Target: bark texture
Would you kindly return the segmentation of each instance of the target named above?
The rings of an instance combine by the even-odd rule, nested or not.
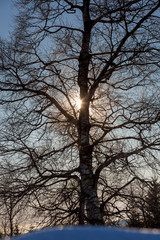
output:
[[[92,166],[92,157],[93,147],[90,145],[89,140],[90,125],[89,118],[89,105],[90,101],[89,97],[88,76],[90,57],[89,50],[90,40],[92,25],[89,14],[89,5],[90,1],[84,0],[83,16],[84,28],[82,46],[79,59],[79,67],[78,82],[80,89],[80,97],[82,101],[82,105],[80,110],[78,130],[79,138],[79,149],[80,163],[81,183],[83,195],[85,199],[86,208],[88,221],[91,224],[96,225],[103,224],[102,216],[100,210],[99,201],[97,195],[97,191],[94,182],[94,176]]]

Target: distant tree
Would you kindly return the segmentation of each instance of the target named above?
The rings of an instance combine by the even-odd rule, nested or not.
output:
[[[149,183],[148,184],[150,185],[143,185],[145,189],[144,191],[141,191],[141,189],[138,190],[139,194],[138,195],[132,194],[134,193],[131,194],[132,198],[129,202],[130,208],[128,208],[128,213],[127,215],[129,219],[128,224],[128,226],[142,228],[142,227],[149,228],[160,228],[160,183],[155,179],[154,179]]]
[[[14,171],[10,171],[10,176],[7,176],[3,174],[2,175],[3,169],[2,165],[1,168],[2,167],[0,171],[1,172],[0,185],[0,227],[2,234],[3,232],[3,237],[5,236],[9,236],[11,237],[19,234],[23,232],[26,227],[27,223],[29,223],[28,219],[27,210],[26,212],[27,201],[24,197],[22,202],[22,198],[17,198],[15,197],[15,193],[16,189],[14,189],[14,183],[11,183],[12,176],[14,173]]]
[[[18,204],[15,199],[16,198],[12,196],[10,192],[6,193],[0,194],[0,219],[1,217],[0,223],[0,227],[3,232],[4,236],[9,236],[11,237],[18,233],[19,231],[17,233],[18,228],[18,224],[20,224],[18,217],[19,213],[19,212],[23,210],[21,207],[21,210],[19,205],[18,207]],[[19,217],[20,219],[20,216]]]
[[[130,227],[139,228],[144,228],[146,226],[145,211],[145,199],[144,201],[143,196],[144,198],[146,197],[141,195],[138,199],[138,197],[134,195],[131,196],[133,197],[128,200],[129,204],[126,213],[127,218],[126,219],[126,226]]]
[[[0,40],[0,99],[2,114],[0,137],[0,146],[2,166],[4,162],[3,158],[10,159],[10,169],[4,168],[4,172],[15,171],[12,181],[15,187],[14,196],[20,198],[26,195],[31,196],[33,206],[48,216],[48,224],[68,223],[73,224],[103,224],[108,221],[114,209],[115,215],[125,210],[117,203],[125,198],[125,188],[136,177],[140,175],[141,169],[158,168],[160,163],[157,158],[160,144],[159,71],[159,37],[160,23],[159,12],[160,4],[159,0],[116,0],[112,1],[100,0],[18,0],[15,1],[18,11],[16,27],[13,31],[9,40]],[[77,105],[81,99],[81,106]]]
[[[146,199],[146,227],[153,228],[160,228],[160,183],[155,179],[153,179],[149,188]]]

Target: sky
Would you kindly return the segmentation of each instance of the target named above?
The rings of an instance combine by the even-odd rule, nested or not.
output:
[[[28,234],[22,235],[19,237],[13,239],[16,240],[54,240],[85,240],[116,240],[160,240],[160,233],[156,230],[151,232],[144,230],[142,232],[138,231],[131,230],[127,230],[105,227],[67,227],[69,228],[63,227],[65,228],[59,227],[61,228],[56,228],[45,230],[35,232]]]
[[[16,14],[17,9],[13,7],[13,2],[16,0],[0,0],[0,37],[5,38],[9,37],[9,33],[12,29],[14,22],[14,18]],[[71,22],[77,25],[77,23],[74,18]],[[70,17],[73,17],[71,14]]]
[[[11,31],[13,25],[14,19],[15,9],[13,8],[13,4],[12,0],[0,0],[0,37],[5,38],[7,38],[9,35],[9,31]]]

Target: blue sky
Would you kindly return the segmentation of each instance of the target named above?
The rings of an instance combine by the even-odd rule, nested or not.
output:
[[[7,38],[9,35],[9,31],[11,31],[14,24],[14,16],[15,16],[17,11],[13,6],[13,2],[15,2],[15,0],[0,0],[0,37],[5,38]],[[77,19],[73,18],[73,16],[71,15],[68,17],[73,20],[71,22],[77,25]]]
[[[13,7],[13,3],[12,0],[0,0],[0,37],[5,38],[7,38],[9,33],[10,30],[11,32],[12,27],[10,26],[13,26],[14,18],[14,13],[15,11]]]

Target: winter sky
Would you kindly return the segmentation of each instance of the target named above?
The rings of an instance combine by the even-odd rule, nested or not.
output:
[[[9,31],[11,31],[13,24],[14,20],[14,16],[15,10],[13,7],[13,3],[12,0],[0,0],[0,37],[5,38],[7,38],[9,33]]]

